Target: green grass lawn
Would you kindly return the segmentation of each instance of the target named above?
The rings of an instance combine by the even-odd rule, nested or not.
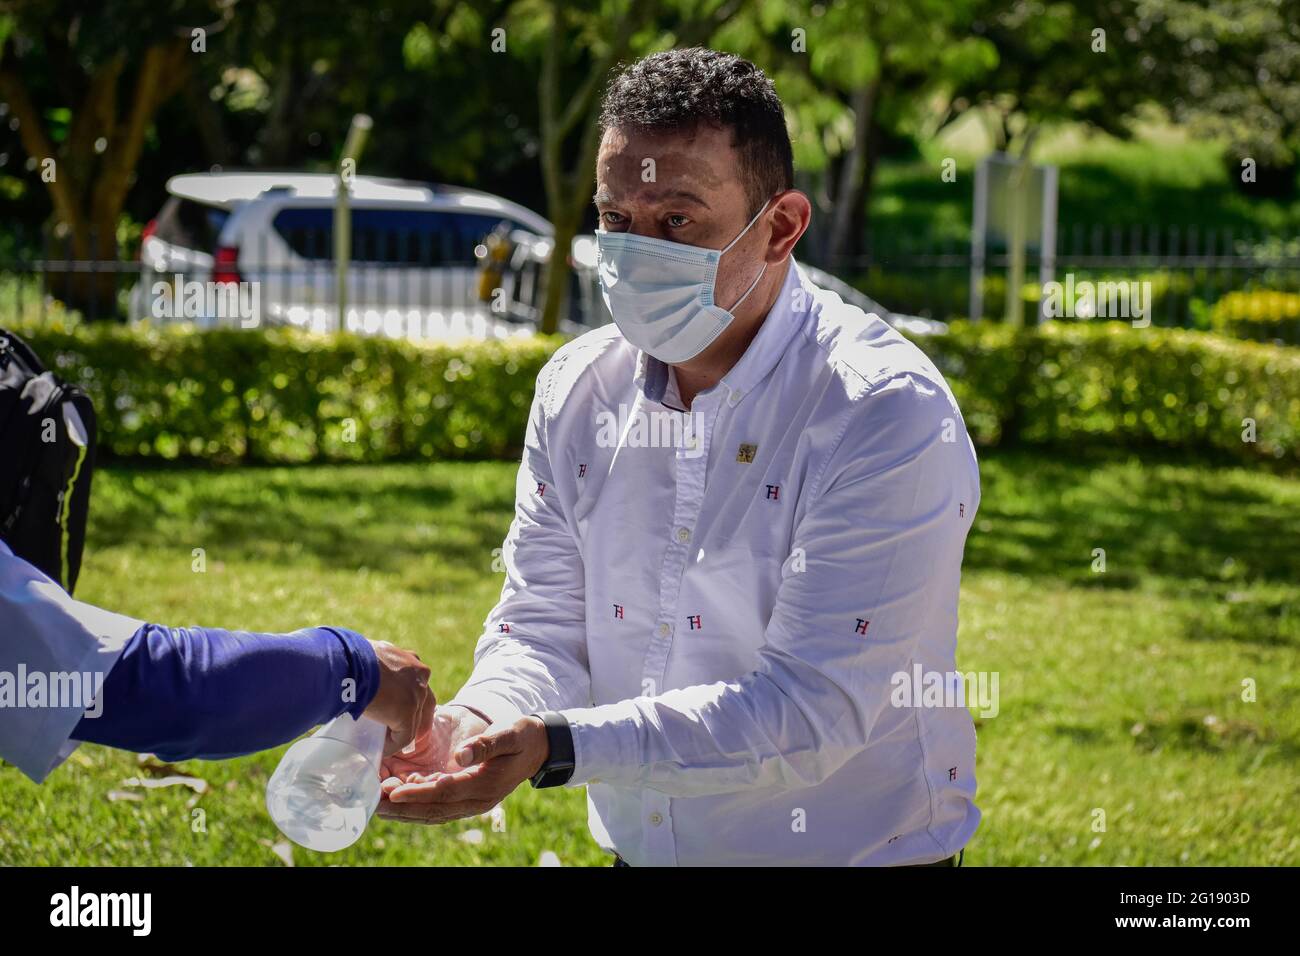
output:
[[[999,672],[1000,714],[979,722],[979,801],[986,817],[967,854],[966,864],[1291,864],[1300,854],[1300,480],[1250,470],[1114,457],[1070,462],[1041,453],[1007,452],[983,456],[984,502],[968,548],[962,608],[959,667]],[[500,585],[492,560],[509,521],[514,467],[504,463],[230,470],[109,468],[96,478],[91,535],[78,597],[151,620],[275,630],[335,622],[418,649],[431,666],[439,696],[449,696],[468,674],[472,644]],[[263,789],[281,751],[224,763],[186,762],[179,769],[209,782],[201,798],[184,788],[134,789],[123,781],[146,775],[133,755],[85,745],[40,788],[7,765],[0,769],[0,864],[282,865],[272,848],[282,840],[264,811]],[[583,793],[524,789],[506,800],[503,833],[483,819],[424,829],[376,820],[356,847],[328,857],[293,848],[295,864],[534,864],[549,849],[567,865],[605,862],[587,834]],[[206,573],[191,570],[195,548],[205,549]],[[1242,701],[1242,681],[1255,681],[1257,702]],[[1096,548],[1105,549],[1105,573],[1092,570]],[[114,792],[136,792],[143,800],[109,799]]]

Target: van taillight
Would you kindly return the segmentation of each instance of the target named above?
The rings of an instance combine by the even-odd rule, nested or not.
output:
[[[143,228],[141,233],[139,254],[142,262],[145,243],[155,234],[157,227],[157,220],[151,218]]]
[[[241,279],[238,269],[238,249],[234,247],[218,247],[215,253],[212,281],[219,283],[239,283]]]

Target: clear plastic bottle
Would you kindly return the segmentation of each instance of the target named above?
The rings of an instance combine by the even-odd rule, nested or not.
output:
[[[346,848],[359,839],[380,801],[380,766],[387,727],[366,717],[355,719],[345,713],[317,730],[313,735],[295,742],[287,751],[268,782],[266,794],[267,811],[282,833],[292,841],[314,851],[332,852]]]

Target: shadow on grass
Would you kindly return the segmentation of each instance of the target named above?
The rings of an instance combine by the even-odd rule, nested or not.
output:
[[[1248,593],[1259,585],[1287,589],[1300,580],[1300,500],[1283,479],[1242,468],[1119,454],[1067,457],[1058,452],[1018,449],[982,454],[983,500],[966,549],[967,570],[993,570],[1080,587],[1126,590],[1154,587],[1174,593],[1201,592],[1228,605],[1225,615],[1195,624],[1211,636],[1260,643],[1286,642],[1297,633],[1296,613],[1281,597]],[[96,481],[90,537],[92,547],[119,545],[187,551],[200,546],[234,557],[318,561],[321,565],[392,572],[431,559],[453,568],[487,569],[508,528],[513,505],[514,463],[449,463],[227,470],[112,468]]]
[[[1191,641],[1214,643],[1231,642],[1259,647],[1300,646],[1300,604],[1294,599],[1285,599],[1236,591],[1227,593],[1222,603],[1209,607],[1204,613],[1188,614],[1182,624],[1183,635]]]
[[[1266,747],[1288,762],[1300,759],[1300,744],[1289,738],[1277,738],[1267,729],[1245,720],[1224,718],[1207,712],[1188,712],[1176,715],[1159,715],[1124,721],[1123,731],[1140,751],[1152,753],[1163,750],[1174,750],[1221,754],[1237,751],[1255,751]]]
[[[1285,479],[1255,482],[1258,475],[1246,468],[1199,465],[1176,459],[1148,458],[1142,461],[1121,453],[1084,459],[1045,455],[1042,451],[1016,450],[982,455],[983,500],[967,545],[965,568],[1000,570],[1032,578],[1047,577],[1081,587],[1129,589],[1152,583],[1175,591],[1206,587],[1220,597],[1236,587],[1266,583],[1291,585],[1300,580],[1300,509],[1295,495],[1279,493]]]
[[[322,565],[393,572],[431,559],[465,567],[489,568],[492,549],[499,547],[509,524],[513,498],[513,467],[471,466],[472,483],[457,482],[460,472],[428,465],[370,466],[344,465],[290,469],[208,470],[115,468],[97,480],[90,530],[91,546],[125,545],[171,550],[201,547],[228,557],[269,560],[307,555]]]

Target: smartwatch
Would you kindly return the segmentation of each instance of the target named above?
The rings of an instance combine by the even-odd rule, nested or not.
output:
[[[574,748],[571,728],[566,718],[558,712],[542,712],[531,715],[540,718],[545,726],[550,753],[538,771],[530,780],[533,787],[537,789],[561,786],[567,783],[572,776],[575,768]]]

